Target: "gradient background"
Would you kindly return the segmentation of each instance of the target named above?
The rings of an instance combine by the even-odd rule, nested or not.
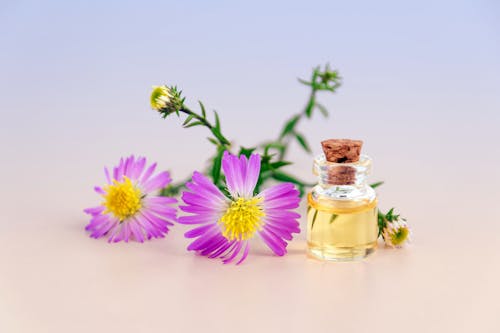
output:
[[[499,205],[500,77],[500,5],[495,1],[300,1],[255,1],[238,3],[230,1],[0,1],[0,131],[2,188],[0,194],[0,332],[170,331],[175,332],[238,330],[272,332],[296,331],[341,332],[499,331],[498,302],[500,295],[499,212],[494,210]],[[364,139],[364,151],[374,158],[374,179],[387,181],[380,191],[381,208],[397,207],[413,226],[413,245],[400,251],[380,250],[365,262],[348,264],[321,263],[305,257],[304,232],[291,245],[288,257],[274,258],[258,242],[244,266],[225,266],[185,252],[184,227],[176,226],[168,238],[144,244],[109,244],[87,238],[82,229],[87,219],[80,210],[99,201],[91,186],[103,182],[102,165],[113,165],[121,156],[133,153],[148,156],[180,179],[201,168],[213,151],[202,128],[183,130],[175,116],[163,121],[148,106],[151,84],[177,84],[184,92],[188,105],[195,107],[198,98],[221,115],[224,134],[245,147],[276,136],[285,119],[302,108],[309,92],[295,78],[309,76],[311,67],[328,62],[340,71],[345,83],[335,96],[319,96],[333,114],[327,121],[317,114],[313,120],[300,125],[318,154],[320,140],[334,136]],[[311,158],[295,147],[290,157],[297,163],[289,170],[311,181]]]

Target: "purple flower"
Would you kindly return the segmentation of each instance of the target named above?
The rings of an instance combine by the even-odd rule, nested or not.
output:
[[[222,258],[224,263],[228,263],[238,259],[237,264],[241,263],[247,256],[249,252],[249,240],[257,233],[276,255],[283,256],[286,252],[287,241],[292,240],[292,233],[300,233],[298,219],[300,215],[289,210],[299,207],[299,192],[292,183],[283,183],[269,188],[254,196],[254,190],[259,177],[261,164],[259,155],[254,154],[248,159],[244,156],[238,157],[225,152],[222,162],[222,168],[225,174],[227,189],[231,198],[229,199],[209,180],[202,173],[194,172],[191,182],[186,184],[189,191],[183,193],[182,198],[187,206],[180,206],[181,210],[193,215],[179,217],[179,223],[190,225],[201,225],[185,233],[186,238],[196,238],[187,248],[210,258]]]
[[[93,238],[108,237],[108,241],[118,242],[122,240],[126,242],[132,239],[142,242],[146,239],[161,238],[169,231],[169,227],[176,221],[176,209],[170,206],[178,201],[173,198],[150,195],[151,192],[165,187],[171,180],[169,172],[162,172],[153,176],[156,167],[156,163],[146,168],[146,158],[142,157],[136,158],[133,155],[125,159],[121,159],[119,165],[113,169],[112,178],[107,168],[104,169],[107,181],[106,185],[102,187],[94,187],[95,191],[103,197],[104,201],[98,206],[85,209],[84,212],[92,216],[90,222],[85,228]]]

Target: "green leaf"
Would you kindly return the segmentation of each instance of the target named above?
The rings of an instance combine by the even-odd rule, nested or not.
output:
[[[213,181],[216,185],[219,181],[221,172],[221,167],[223,154],[225,150],[219,146],[217,154],[214,159],[213,162],[212,170],[211,171]]]
[[[280,171],[275,170],[272,174],[272,178],[279,181],[284,182],[290,182],[299,185],[304,185],[304,182],[303,182],[296,178],[290,175]]]
[[[279,161],[271,163],[270,162],[270,167],[273,169],[278,169],[285,166],[293,164],[291,163],[293,162],[283,161]]]
[[[376,182],[369,185],[374,189],[384,184],[384,181],[380,181],[378,182]]]
[[[194,122],[184,126],[184,128],[188,128],[201,125],[205,125],[201,122],[199,121],[195,121],[197,122]]]
[[[285,125],[280,135],[280,140],[288,134],[294,132],[294,129],[301,117],[301,115],[299,114],[290,119]]]
[[[183,123],[183,124],[181,125],[185,127],[194,117],[194,114],[190,114]]]
[[[247,158],[251,156],[251,154],[257,149],[255,148],[246,148],[242,147],[241,146],[240,151],[238,155],[243,155],[247,157]]]
[[[298,81],[303,84],[309,86],[313,85],[312,84],[311,82],[304,80],[300,78],[298,78]]]
[[[185,185],[183,182],[182,184],[172,185],[170,185],[164,188],[160,191],[160,196],[175,196],[179,194],[184,187]]]
[[[198,101],[199,104],[201,109],[203,118],[206,119],[206,110],[202,102],[200,101]]]
[[[380,237],[381,236],[386,225],[386,221],[385,216],[380,210],[379,208],[378,211],[378,229],[379,227],[378,237]]]
[[[316,106],[326,119],[329,115],[329,113],[326,107],[323,105],[319,103],[316,103]]]
[[[297,140],[304,150],[309,153],[311,152],[311,149],[304,136],[298,133],[295,134]]]
[[[313,109],[315,104],[315,98],[314,94],[312,94],[308,102],[308,104],[305,109],[304,112],[308,118],[311,118]]]
[[[208,142],[209,140],[212,144],[217,145],[219,144],[218,141],[212,138],[208,137],[207,140],[208,138]]]
[[[229,142],[220,132],[220,128],[214,127],[212,128],[212,132],[217,139],[223,144],[229,144]]]
[[[215,125],[215,129],[216,127],[219,131],[220,134],[221,125],[220,127],[220,119],[218,114],[214,109],[215,120],[216,124]]]
[[[266,144],[264,148],[264,155],[267,156],[269,151],[269,149],[273,148],[274,149],[279,150],[277,151],[281,151],[284,149],[285,145],[281,143],[277,142],[273,142]]]

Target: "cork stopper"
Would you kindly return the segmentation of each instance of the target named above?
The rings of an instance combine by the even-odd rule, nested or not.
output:
[[[321,142],[325,156],[327,161],[335,163],[351,163],[359,161],[360,154],[363,141],[359,140],[341,139],[329,139]]]
[[[329,139],[321,142],[325,157],[328,162],[340,164],[347,163],[354,163],[359,161],[362,144],[362,140],[338,139]],[[328,173],[327,182],[332,185],[351,185],[355,183],[356,177],[356,170],[354,167],[346,165],[345,166],[339,165],[329,169]]]

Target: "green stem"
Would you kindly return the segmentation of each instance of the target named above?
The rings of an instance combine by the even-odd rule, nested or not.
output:
[[[194,112],[188,108],[184,106],[179,110],[179,111],[188,115],[192,117],[201,123],[211,131],[217,141],[219,142],[220,146],[227,148],[230,144],[229,140],[226,139],[222,134],[218,128],[210,123],[206,118]]]
[[[304,117],[306,115],[306,111],[311,104],[315,101],[317,90],[314,86],[312,89],[308,101],[307,101],[305,109],[300,113],[291,118],[298,117],[298,118],[292,130],[287,133],[284,133],[285,129],[283,129],[280,135],[276,141],[278,144],[282,144],[285,146],[282,150],[279,155],[279,161],[283,161],[286,156],[287,150],[288,150],[288,146],[287,142],[289,141],[291,136],[295,135],[296,133],[295,129],[300,122]]]
[[[184,106],[183,108],[178,111],[185,113],[189,116],[191,116],[201,122],[203,125],[211,130],[215,127],[207,120],[203,117],[192,111],[186,107]]]

